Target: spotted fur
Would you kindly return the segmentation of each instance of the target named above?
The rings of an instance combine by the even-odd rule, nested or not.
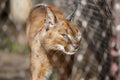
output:
[[[65,56],[71,57],[68,55],[74,54],[76,53],[78,48],[80,44],[81,38],[81,33],[79,29],[76,24],[74,24],[69,20],[68,20],[64,17],[62,12],[58,8],[51,4],[40,4],[36,6],[32,9],[32,10],[29,16],[27,23],[27,34],[29,43],[31,50],[31,80],[48,80],[49,77],[52,72],[52,68],[60,68],[58,69],[57,69],[59,72],[58,73],[63,75],[64,72],[66,72],[66,71],[59,71],[61,70],[65,69],[67,70],[68,66],[69,64],[70,66],[71,59],[64,64],[63,62],[67,61],[66,60]],[[51,58],[54,56],[56,56],[57,57],[56,62],[54,62],[55,60]],[[67,74],[66,77],[60,80],[65,80],[69,77],[68,76]],[[70,73],[69,69],[67,72],[67,73]],[[58,64],[55,63],[57,62]]]

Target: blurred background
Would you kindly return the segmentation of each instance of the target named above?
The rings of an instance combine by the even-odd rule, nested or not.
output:
[[[83,36],[82,43],[80,46],[80,52],[75,55],[74,60],[73,68],[72,69],[71,80],[120,80],[120,0],[77,0],[78,5],[78,9],[76,13],[76,18],[75,16],[74,22],[77,23],[80,28],[81,31]],[[60,8],[64,13],[65,17],[75,9],[75,7],[74,0],[0,0],[0,80],[29,80],[29,49],[27,43],[27,38],[25,32],[26,28],[25,26],[25,22],[27,18],[32,7],[36,4],[49,2],[54,4]],[[54,80],[56,79],[52,79],[50,80]]]

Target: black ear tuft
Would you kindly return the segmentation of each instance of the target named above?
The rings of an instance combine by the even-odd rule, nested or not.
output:
[[[73,19],[71,18],[74,18],[76,12],[78,7],[78,3],[77,0],[74,0],[75,7],[76,7],[74,11],[68,15],[66,19],[70,21]]]

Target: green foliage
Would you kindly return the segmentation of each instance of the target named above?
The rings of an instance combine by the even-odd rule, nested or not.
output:
[[[0,45],[0,50],[8,50],[9,52],[18,53],[26,54],[30,52],[29,51],[27,44],[22,45],[24,44],[20,44],[16,41],[12,41],[11,42],[10,37],[6,36],[5,38],[4,36]]]

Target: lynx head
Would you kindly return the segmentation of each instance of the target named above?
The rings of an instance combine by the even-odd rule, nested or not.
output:
[[[63,53],[68,54],[74,54],[77,50],[80,44],[81,38],[81,33],[77,25],[73,24],[71,21],[70,17],[69,15],[69,19],[64,18],[60,19],[54,12],[54,10],[51,10],[51,9],[47,7],[47,12],[44,24],[45,28],[44,26],[44,33],[42,43],[43,41],[44,47],[47,51],[52,50],[62,51]]]

